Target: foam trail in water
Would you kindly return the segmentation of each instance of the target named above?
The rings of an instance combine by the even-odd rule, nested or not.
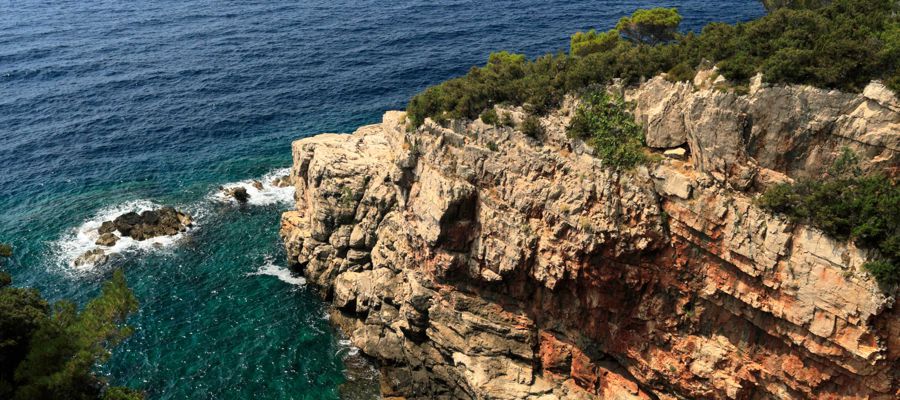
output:
[[[161,208],[158,204],[145,200],[138,200],[103,209],[77,227],[64,234],[62,238],[55,243],[54,247],[63,263],[79,272],[86,272],[95,269],[95,265],[87,264],[75,266],[74,261],[80,256],[89,251],[96,249],[102,249],[108,254],[116,253],[120,254],[131,251],[156,249],[169,247],[185,234],[183,232],[173,236],[162,236],[140,241],[135,240],[129,237],[120,237],[114,246],[108,247],[95,244],[100,235],[98,229],[104,221],[110,221],[125,213],[133,211],[139,213],[149,210]]]
[[[294,189],[292,185],[285,187],[279,187],[275,185],[276,179],[290,174],[290,168],[280,168],[267,173],[258,180],[250,179],[223,185],[224,190],[240,186],[244,187],[249,195],[248,205],[261,206],[277,204],[292,204],[294,200]],[[229,196],[225,195],[223,190],[219,190],[212,195],[215,200],[223,202],[235,202],[235,200]],[[253,185],[256,180],[262,184],[261,189]]]
[[[272,261],[271,257],[266,257],[265,262],[256,272],[252,272],[247,274],[249,276],[264,275],[273,276],[286,283],[297,286],[302,286],[306,284],[306,279],[300,276],[296,276],[288,269],[277,265]]]

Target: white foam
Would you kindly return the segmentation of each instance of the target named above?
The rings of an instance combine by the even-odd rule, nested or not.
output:
[[[62,238],[57,241],[54,246],[58,256],[66,266],[73,268],[77,272],[84,272],[94,270],[96,265],[86,264],[75,266],[74,261],[83,254],[94,249],[103,249],[107,254],[132,252],[139,250],[151,250],[168,248],[184,235],[183,232],[173,236],[162,236],[140,241],[135,240],[129,237],[120,237],[114,246],[108,247],[95,244],[100,235],[98,229],[104,221],[110,221],[125,213],[133,211],[139,213],[149,210],[161,208],[158,204],[145,200],[138,200],[103,209],[77,227],[65,233]]]
[[[295,276],[289,269],[276,265],[268,256],[265,261],[265,264],[258,268],[256,272],[252,272],[247,274],[249,276],[264,275],[273,276],[286,283],[297,286],[302,286],[306,284],[306,279],[301,276]]]
[[[347,357],[353,357],[359,354],[360,349],[352,344],[351,340],[346,339],[342,339],[338,341],[339,347],[347,349]]]
[[[286,187],[279,187],[274,185],[274,181],[278,178],[290,174],[290,168],[280,168],[267,173],[258,180],[262,185],[262,189],[253,186],[255,179],[250,179],[223,185],[223,189],[228,189],[242,186],[246,189],[249,196],[248,205],[261,206],[279,204],[292,204],[294,200],[294,188],[290,185]],[[224,190],[219,190],[212,195],[213,199],[222,202],[237,202],[232,197],[224,194]]]

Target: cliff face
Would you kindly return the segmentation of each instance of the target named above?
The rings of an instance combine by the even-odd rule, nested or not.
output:
[[[363,127],[351,135],[320,135],[293,143],[297,208],[283,215],[282,232],[289,257],[334,305],[333,319],[358,347],[379,362],[386,396],[514,399],[529,398],[896,398],[899,386],[900,322],[892,293],[884,293],[861,268],[868,252],[760,210],[753,202],[754,192],[772,183],[821,173],[844,145],[861,154],[864,168],[896,171],[900,138],[900,105],[890,92],[875,83],[859,96],[804,87],[765,88],[756,83],[744,97],[656,79],[623,93],[637,104],[636,116],[646,128],[648,145],[659,148],[685,146],[688,154],[624,172],[611,171],[584,146],[565,137],[571,103],[542,120],[547,136],[536,141],[511,128],[496,128],[477,121],[445,128],[429,123],[414,132],[406,132],[404,113],[388,112],[381,124]]]

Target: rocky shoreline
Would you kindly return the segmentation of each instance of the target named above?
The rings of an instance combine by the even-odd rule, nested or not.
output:
[[[546,137],[533,139],[512,128],[458,121],[445,128],[429,122],[414,132],[407,132],[404,112],[388,112],[381,124],[362,127],[351,135],[323,134],[293,143],[296,210],[284,213],[281,230],[289,258],[336,308],[331,318],[381,369],[383,395],[410,398],[587,398],[648,399],[707,398],[895,398],[900,388],[900,322],[895,288],[885,292],[861,267],[869,252],[758,208],[753,199],[768,185],[821,174],[845,146],[860,154],[862,169],[895,173],[900,165],[900,101],[878,82],[859,95],[799,86],[766,87],[757,78],[747,94],[725,93],[704,82],[672,83],[658,77],[634,88],[615,88],[636,104],[635,115],[646,131],[647,144],[660,156],[654,164],[619,173],[608,168],[584,145],[565,137],[572,101],[541,120]],[[514,118],[521,119],[520,110],[506,109]]]

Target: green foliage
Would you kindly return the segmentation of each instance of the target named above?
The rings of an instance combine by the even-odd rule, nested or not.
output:
[[[632,84],[664,72],[673,80],[689,80],[703,61],[718,66],[721,74],[738,86],[743,85],[756,73],[761,72],[766,82],[807,84],[820,87],[859,92],[870,80],[881,79],[895,91],[900,90],[900,15],[887,0],[835,0],[817,10],[781,8],[755,21],[733,25],[714,23],[708,25],[698,34],[674,35],[679,18],[673,10],[662,11],[642,10],[623,20],[620,29],[623,35],[641,41],[621,40],[612,33],[580,33],[573,36],[571,54],[549,54],[528,62],[524,56],[504,52],[492,54],[485,66],[472,68],[467,75],[429,88],[412,98],[407,108],[411,122],[418,127],[427,116],[439,122],[452,118],[476,119],[481,111],[502,103],[524,106],[529,112],[540,115],[559,106],[565,94],[594,85],[605,85],[618,78],[625,84]]]
[[[522,123],[521,129],[524,134],[532,138],[539,138],[543,136],[545,132],[544,128],[540,120],[537,116],[531,115],[527,115]]]
[[[691,66],[687,63],[682,63],[678,64],[668,71],[666,77],[667,80],[672,82],[687,81],[693,81],[696,74],[696,70]]]
[[[12,248],[10,245],[6,244],[0,243],[0,257],[11,257],[12,255]]]
[[[494,108],[490,108],[481,113],[480,117],[483,122],[490,125],[497,126],[500,124],[500,119],[497,113]]]
[[[142,400],[144,397],[142,393],[125,387],[110,387],[103,393],[102,400]]]
[[[0,288],[0,398],[11,398],[14,387],[14,369],[25,357],[28,352],[31,338],[40,325],[47,319],[50,309],[48,303],[42,298],[37,290],[9,287],[7,282],[6,287]]]
[[[635,121],[629,109],[629,105],[620,97],[613,98],[603,90],[593,90],[582,96],[582,100],[566,131],[570,137],[581,139],[596,150],[597,156],[616,168],[629,168],[648,160],[643,150],[643,134],[641,128]]]
[[[634,12],[631,16],[621,18],[615,28],[625,37],[636,42],[653,45],[666,42],[674,39],[679,25],[682,19],[675,8],[655,8],[651,9],[640,9]]]
[[[831,0],[761,0],[767,11],[771,12],[782,8],[801,9],[815,9],[827,5]]]
[[[900,190],[895,181],[881,174],[860,175],[856,162],[856,156],[845,149],[832,168],[827,179],[811,180],[800,180],[793,184],[776,185],[767,190],[758,200],[759,205],[771,211],[785,214],[792,220],[814,226],[835,237],[842,239],[852,239],[863,247],[877,248],[885,259],[871,262],[866,266],[881,284],[894,284],[900,279],[897,266],[900,261],[900,209]]]
[[[874,260],[864,264],[864,268],[875,277],[876,281],[887,286],[900,284],[900,263],[887,261],[888,260]]]
[[[900,93],[900,20],[895,18],[882,33],[879,39],[884,44],[878,54],[879,59],[886,60],[889,69],[894,70],[893,74],[884,78],[886,86],[890,88],[896,93]]]
[[[124,274],[117,270],[112,279],[104,284],[100,295],[89,302],[80,313],[72,302],[60,301],[50,307],[36,290],[6,287],[0,290],[0,331],[2,340],[0,350],[0,397],[15,399],[100,399],[104,382],[91,372],[95,364],[104,362],[110,355],[109,349],[114,347],[131,334],[130,328],[121,326],[127,316],[138,309],[136,299],[126,284]],[[114,395],[131,393],[134,400],[136,392],[110,388],[105,392]]]
[[[512,116],[512,115],[508,112],[503,113],[503,114],[500,122],[501,126],[511,127],[515,127],[516,124]]]
[[[486,147],[491,151],[495,152],[499,151],[498,145],[493,141],[489,141],[488,143],[487,141]]]
[[[579,57],[594,53],[609,51],[615,47],[620,39],[620,33],[616,30],[611,30],[606,32],[598,33],[596,30],[592,29],[586,32],[578,32],[571,36],[570,43],[570,55]]]

